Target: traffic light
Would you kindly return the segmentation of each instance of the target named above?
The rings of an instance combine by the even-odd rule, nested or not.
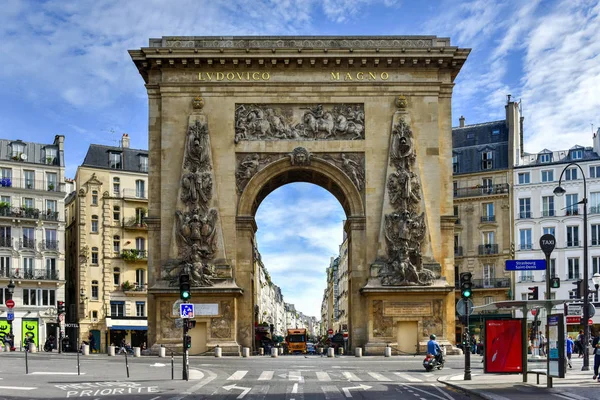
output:
[[[578,280],[574,282],[571,284],[576,285],[576,288],[570,292],[571,294],[571,299],[579,299],[582,297],[583,293],[582,286],[583,280]]]
[[[552,277],[551,280],[550,285],[551,289],[556,289],[560,288],[560,278],[556,277]]]
[[[188,319],[187,322],[187,329],[192,329],[196,327],[196,321],[191,319]]]
[[[187,301],[191,298],[191,294],[190,279],[189,274],[181,274],[179,277],[180,297],[182,300]]]
[[[57,313],[60,314],[64,314],[65,312],[65,305],[64,301],[57,301]]]
[[[530,293],[528,293],[528,300],[538,300],[539,298],[538,287],[536,286],[532,287],[528,287],[528,291],[529,289]]]
[[[471,283],[472,274],[469,272],[465,272],[460,274],[460,278],[461,294],[462,298],[467,299],[471,298],[472,296],[472,281]]]
[[[184,350],[189,350],[191,347],[191,336],[187,335],[185,335],[184,338]]]

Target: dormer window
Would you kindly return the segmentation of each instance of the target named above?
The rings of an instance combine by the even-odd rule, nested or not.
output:
[[[492,135],[499,135],[500,133],[500,129],[497,128],[492,130]]]
[[[11,144],[12,154],[12,158],[16,159],[17,158],[18,158],[23,154],[25,150],[25,145],[22,143],[18,143],[16,142]]]
[[[45,154],[45,158],[41,161],[48,165],[52,165],[56,163],[57,153],[57,148],[47,147],[44,150]]]
[[[547,153],[545,154],[541,154],[539,157],[539,161],[542,163],[547,163],[551,161],[551,154]]]
[[[146,156],[141,156],[140,154],[139,158],[140,166],[140,171],[143,172],[148,172],[148,157]]]
[[[486,170],[488,169],[492,169],[493,163],[493,155],[492,151],[487,151],[482,153],[482,169]]]
[[[474,133],[467,133],[466,138],[467,139],[474,139],[475,137]]]
[[[582,159],[583,157],[583,150],[579,149],[577,150],[572,150],[571,153],[571,159],[574,160]]]
[[[109,155],[109,168],[114,169],[122,169],[122,154],[117,152],[110,152]]]
[[[458,157],[459,156],[456,155],[452,156],[453,173],[458,173]]]

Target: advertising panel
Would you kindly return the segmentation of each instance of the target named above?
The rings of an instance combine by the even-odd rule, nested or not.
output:
[[[36,347],[40,346],[39,345],[38,332],[38,320],[28,320],[22,319],[22,343],[26,343],[26,338],[28,338],[34,342]]]
[[[484,360],[486,373],[521,373],[523,368],[522,363],[522,320],[508,319],[506,320],[487,320],[485,330],[485,355]]]
[[[549,348],[548,361],[548,376],[562,378],[564,378],[565,366],[565,336],[564,331],[563,314],[555,315],[548,316],[547,323],[548,331],[547,335]]]
[[[5,319],[0,319],[0,344],[4,344],[4,339],[10,332],[10,326],[7,320]]]

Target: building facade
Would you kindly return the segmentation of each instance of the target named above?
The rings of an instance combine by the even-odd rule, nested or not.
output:
[[[64,301],[65,269],[65,243],[63,239],[65,230],[64,201],[66,194],[64,174],[64,136],[57,135],[52,143],[44,144],[0,139],[0,339],[9,333],[8,310],[5,304],[10,295],[6,286],[11,282],[15,285],[12,297],[15,303],[13,327],[14,343],[18,348],[28,336],[39,346],[43,345],[47,337],[57,335],[57,301]]]
[[[459,127],[453,128],[453,186],[455,226],[454,244],[455,260],[455,286],[458,290],[460,286],[459,278],[461,272],[471,272],[474,290],[472,300],[476,306],[512,298],[512,282],[510,272],[505,272],[505,260],[513,258],[511,253],[513,217],[511,209],[512,163],[520,153],[520,144],[523,120],[517,103],[509,100],[506,106],[506,119],[471,125],[465,125],[465,119],[461,117]],[[470,322],[475,330],[483,321],[472,317]],[[460,341],[462,326],[457,323],[456,340]],[[460,299],[460,291],[456,290],[456,299]]]
[[[561,281],[560,288],[553,289],[550,298],[555,299],[571,299],[571,292],[577,288],[572,284],[583,278],[584,265],[583,252],[583,230],[588,228],[588,274],[590,278],[600,270],[600,130],[593,136],[593,147],[585,147],[576,145],[567,150],[552,151],[545,149],[538,153],[530,154],[526,153],[520,159],[514,169],[514,206],[516,220],[514,230],[516,249],[516,259],[522,260],[541,259],[546,258],[538,245],[541,235],[549,233],[556,237],[556,246],[551,256],[549,271],[552,277],[558,277]],[[546,271],[521,271],[516,273],[515,300],[527,300],[531,287],[537,287],[539,299],[546,298],[546,275]],[[584,228],[582,216],[584,204],[579,203],[587,196],[588,225]],[[561,185],[566,191],[565,196],[556,196],[553,191],[558,185],[559,179],[564,170]],[[566,167],[573,162],[577,163],[583,171],[576,166]],[[593,301],[598,302],[598,294],[594,293]],[[600,317],[595,316],[594,323],[600,323]],[[568,331],[576,331],[580,327],[571,327]],[[587,193],[584,192],[584,176],[586,184]],[[590,279],[590,288],[594,287]]]
[[[87,340],[90,334],[94,336],[98,351],[104,351],[109,344],[117,345],[124,339],[133,346],[143,347],[147,341],[147,226],[145,220],[147,213],[147,187],[148,151],[129,148],[129,137],[124,133],[120,148],[91,144],[82,165],[78,168],[75,180],[78,191],[70,195],[66,203],[67,227],[67,291],[68,321],[79,324],[79,330],[70,331],[70,337]]]
[[[349,310],[348,297],[348,260],[347,256],[348,252],[348,241],[345,234],[343,242],[340,246],[336,287],[337,285],[337,294],[336,298],[337,304],[337,317],[334,329],[335,332],[343,332],[348,330],[348,314]]]

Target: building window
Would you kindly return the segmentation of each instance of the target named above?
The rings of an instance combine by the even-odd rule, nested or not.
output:
[[[145,181],[143,180],[136,180],[136,197],[139,198],[146,198],[145,191]]]
[[[453,207],[453,212],[455,217],[459,217],[459,206],[455,205]]]
[[[98,319],[98,312],[96,311],[92,311],[92,319],[93,321],[97,321]]]
[[[47,146],[44,150],[45,154],[45,159],[43,160],[46,164],[51,165],[52,165],[56,164],[57,150],[56,148],[48,147]]]
[[[20,159],[21,154],[24,153],[25,149],[25,145],[21,143],[12,143],[11,145],[12,155],[13,159]]]
[[[10,271],[10,267],[11,257],[9,256],[0,256],[0,277],[7,278],[11,276]]]
[[[26,170],[24,172],[23,170],[25,188],[30,189],[35,189],[35,171]]]
[[[120,269],[119,267],[115,267],[114,269],[113,267],[113,282],[115,286],[121,285],[120,284]]]
[[[553,258],[551,259],[550,260],[550,278],[557,277],[556,268],[556,260],[557,259]]]
[[[582,159],[583,157],[583,150],[579,149],[577,150],[572,150],[571,153],[571,159],[573,160]]]
[[[46,268],[45,273],[46,279],[57,280],[58,280],[58,275],[56,269],[56,258],[46,258]]]
[[[475,137],[474,133],[467,133],[466,138],[467,139],[474,139]]]
[[[492,135],[499,135],[500,133],[500,129],[496,128],[492,130]]]
[[[91,218],[91,232],[94,233],[98,233],[99,229],[99,220],[97,215],[92,215]]]
[[[3,203],[3,205],[11,206],[11,198],[10,196],[6,196],[2,195],[4,196],[0,196],[0,203]]]
[[[35,249],[35,237],[34,228],[29,228],[23,227],[22,230],[22,247],[28,249]]]
[[[139,238],[136,238],[136,249],[139,251],[145,251],[146,249],[145,242],[146,242],[145,238],[141,237],[137,237]]]
[[[568,258],[568,272],[567,279],[572,280],[576,279],[580,279],[579,268],[579,258]]]
[[[455,198],[458,194],[458,183],[457,181],[453,181],[453,195]]]
[[[553,216],[555,215],[554,206],[554,196],[543,196],[542,199],[542,216],[545,217]]]
[[[91,203],[93,205],[98,205],[98,192],[94,190],[93,192],[92,190]]]
[[[113,206],[113,219],[117,221],[120,221],[120,206]]]
[[[577,180],[578,169],[576,168],[570,168],[566,170],[565,171],[565,180]]]
[[[141,224],[145,221],[142,220],[145,218],[146,214],[146,210],[142,208],[136,208],[135,212],[136,222],[137,224]]]
[[[145,302],[136,302],[136,316],[139,317],[145,317]]]
[[[555,236],[555,227],[543,227],[543,234],[550,234],[554,236]]]
[[[94,265],[98,265],[99,263],[99,254],[98,247],[92,247],[91,254],[91,264]]]
[[[494,286],[494,265],[492,264],[484,264],[483,269],[483,283],[484,287],[488,288]]]
[[[99,285],[97,280],[92,280],[91,285],[91,299],[94,300],[98,300],[99,298]]]
[[[591,235],[592,233],[591,245],[594,246],[600,245],[600,225],[596,224],[592,224],[591,227]]]
[[[482,169],[485,170],[492,169],[493,165],[493,156],[492,151],[487,151],[482,153]]]
[[[579,240],[579,227],[577,226],[567,226],[567,247],[576,247],[580,245]]]
[[[482,178],[482,184],[481,184],[484,189],[486,189],[490,190],[493,186],[493,179],[491,178]]]
[[[120,253],[120,236],[118,235],[114,235],[113,238],[113,251],[116,253]]]
[[[489,203],[483,203],[483,212],[482,219],[481,217],[482,222],[491,222],[495,221],[494,205],[493,201]]]
[[[533,280],[533,271],[523,271],[522,273],[521,271],[520,280],[522,282],[532,282]]]
[[[111,317],[121,317],[125,316],[124,310],[125,306],[124,301],[112,301],[110,302],[111,308]]]
[[[554,171],[552,170],[544,170],[542,171],[541,172],[541,181],[544,182],[550,182],[554,181],[553,174]]]
[[[551,154],[547,153],[546,153],[539,155],[539,159],[541,163],[547,163],[551,161]]]
[[[34,207],[34,199],[32,198],[23,198],[23,207],[27,209],[33,209]]]
[[[592,275],[596,273],[600,273],[600,256],[593,256],[592,259]]]
[[[114,195],[118,197],[120,194],[120,178],[116,177],[114,177],[113,180],[113,191]]]
[[[145,269],[137,269],[136,272],[136,282],[138,287],[143,287],[145,284]]]
[[[518,183],[521,184],[529,184],[530,182],[530,173],[528,172],[521,172],[523,173],[518,173]]]
[[[23,260],[23,274],[25,279],[32,279],[35,277],[34,270],[35,270],[34,263],[34,258],[30,257],[24,257]]]
[[[148,172],[148,157],[146,156],[139,156],[140,166],[140,171],[143,172]]]
[[[531,199],[529,198],[522,198],[520,199],[519,200],[519,218],[522,219],[531,218]]]
[[[454,155],[452,157],[453,173],[458,173],[458,156]]]
[[[52,289],[23,289],[23,305],[32,306],[52,306],[56,304],[56,291]]]
[[[531,250],[532,248],[532,233],[531,229],[521,229],[519,230],[520,242],[520,250]]]
[[[112,152],[110,153],[109,154],[109,168],[114,169],[122,169],[122,154],[120,153]]]
[[[596,214],[600,213],[600,192],[592,192],[590,193],[589,204],[589,209],[590,213],[595,214]]]
[[[572,215],[577,215],[579,214],[578,209],[578,202],[579,202],[578,198],[578,194],[567,194],[566,197],[566,214],[567,216]]]
[[[488,231],[486,232],[482,232],[483,240],[483,244],[486,245],[491,245],[495,244],[494,237],[494,231]]]

